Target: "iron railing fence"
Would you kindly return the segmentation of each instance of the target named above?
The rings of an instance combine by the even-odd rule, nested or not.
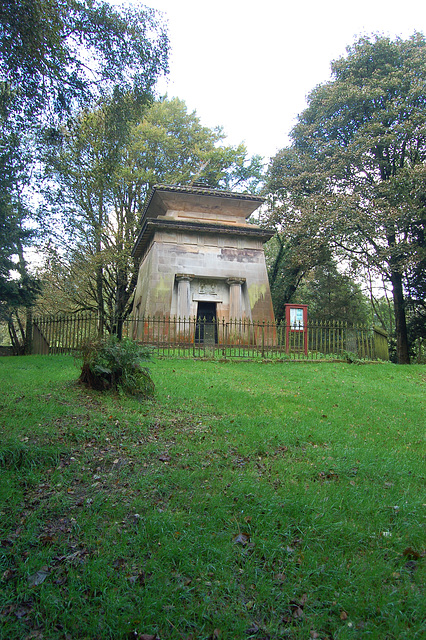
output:
[[[130,337],[151,348],[153,353],[162,356],[199,357],[289,359],[316,359],[347,356],[368,359],[388,359],[387,335],[380,329],[349,325],[343,322],[326,322],[309,319],[306,326],[244,320],[230,320],[221,319],[210,321],[194,318],[145,317],[118,319],[107,323],[112,327],[119,327],[122,337]],[[106,331],[100,325],[98,316],[90,312],[64,316],[58,315],[33,319],[32,353],[76,353],[84,343],[106,335]]]

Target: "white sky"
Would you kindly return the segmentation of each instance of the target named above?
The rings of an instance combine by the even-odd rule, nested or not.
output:
[[[407,38],[416,30],[426,33],[426,2],[422,0],[361,0],[349,2],[342,0],[305,1],[297,4],[288,0],[210,0],[144,0],[144,4],[162,11],[167,15],[171,45],[170,72],[168,81],[159,86],[160,92],[183,99],[191,110],[195,110],[203,124],[210,127],[221,125],[228,137],[227,144],[237,144],[244,141],[250,154],[258,153],[267,159],[288,143],[288,134],[306,104],[305,97],[316,85],[329,79],[330,61],[345,54],[346,46],[352,44],[357,36],[379,32],[386,35]]]

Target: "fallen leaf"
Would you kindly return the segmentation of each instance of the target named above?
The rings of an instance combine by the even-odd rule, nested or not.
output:
[[[120,557],[119,557],[112,562],[112,566],[116,569],[122,568],[126,563],[126,561],[124,558]]]
[[[421,553],[420,553],[412,548],[413,547],[408,547],[403,551],[403,555],[406,556],[411,556],[416,559],[418,559],[421,557]]]
[[[43,568],[34,574],[28,577],[28,582],[29,586],[37,586],[43,583],[49,574],[49,571],[47,567],[43,567]]]
[[[145,574],[145,572],[144,571],[140,571],[137,575],[132,575],[127,578],[130,583],[133,584],[138,584],[142,585],[142,586],[146,584],[147,579],[149,579],[152,574]]]
[[[340,619],[343,621],[347,619],[348,618],[348,614],[344,611],[343,610],[340,614]]]
[[[405,568],[411,573],[413,573],[417,568],[417,562],[414,560],[409,560],[409,561],[405,563],[404,568]]]
[[[293,609],[292,614],[293,618],[298,619],[302,618],[304,614],[303,615],[303,610],[302,608],[297,606]]]
[[[14,615],[19,619],[23,618],[32,611],[33,608],[31,603],[22,603],[22,604],[16,607],[13,611]]]
[[[250,536],[246,533],[239,533],[233,540],[234,544],[240,544],[244,546],[248,544],[250,540]]]
[[[292,601],[291,600],[290,605],[292,612],[292,617],[296,619],[301,619],[304,615],[303,608],[307,601],[308,597],[306,593],[304,593],[300,599],[299,601]]]
[[[2,576],[2,579],[7,582],[8,581],[11,579],[16,571],[16,569],[13,569],[9,568],[5,570]]]
[[[9,539],[2,539],[0,542],[0,546],[5,547],[11,546],[13,545],[13,541]]]
[[[259,629],[259,628],[255,622],[254,621],[251,625],[245,632],[248,635],[253,635],[258,633]]]

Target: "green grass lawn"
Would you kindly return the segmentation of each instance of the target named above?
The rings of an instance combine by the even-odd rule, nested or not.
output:
[[[0,558],[0,637],[6,640],[43,639],[229,639],[421,639],[426,634],[424,596],[424,448],[426,368],[421,366],[228,362],[155,359],[150,368],[156,385],[156,400],[143,403],[119,395],[103,395],[77,386],[78,367],[71,356],[0,358]]]

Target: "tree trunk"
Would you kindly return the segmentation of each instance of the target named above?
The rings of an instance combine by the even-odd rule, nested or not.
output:
[[[96,267],[96,288],[97,296],[98,318],[98,337],[100,338],[103,336],[105,323],[105,314],[103,296],[103,271],[101,266]]]
[[[396,272],[391,272],[391,280],[393,288],[393,297],[395,317],[395,328],[397,344],[397,360],[398,364],[410,364],[407,329],[402,281],[402,277],[400,273]]]
[[[287,265],[283,267],[283,264],[289,252],[289,242],[285,244],[278,233],[277,238],[279,245],[279,249],[269,273],[269,280],[274,309],[275,319],[278,322],[285,320],[285,304],[289,302],[297,289],[301,269],[298,265],[292,268]],[[279,280],[280,273],[285,269],[285,282]]]
[[[96,271],[96,290],[98,313],[98,320],[99,324],[98,329],[98,338],[102,338],[104,334],[105,324],[104,290],[103,274],[102,247],[102,233],[104,217],[103,200],[103,192],[102,189],[99,196],[98,211],[98,217],[97,224],[95,228],[95,249],[97,258]]]
[[[127,280],[125,271],[119,268],[117,273],[116,288],[115,312],[115,316],[114,320],[115,324],[115,328],[114,333],[116,333],[118,339],[121,340],[122,338],[123,326],[124,314],[126,299],[126,288]]]
[[[13,352],[14,355],[20,355],[21,353],[21,345],[19,341],[13,321],[13,317],[9,317],[8,322],[8,327],[9,335],[11,340]]]
[[[27,356],[32,354],[33,338],[33,315],[31,307],[27,307],[26,312],[26,326],[25,335],[24,352]]]

